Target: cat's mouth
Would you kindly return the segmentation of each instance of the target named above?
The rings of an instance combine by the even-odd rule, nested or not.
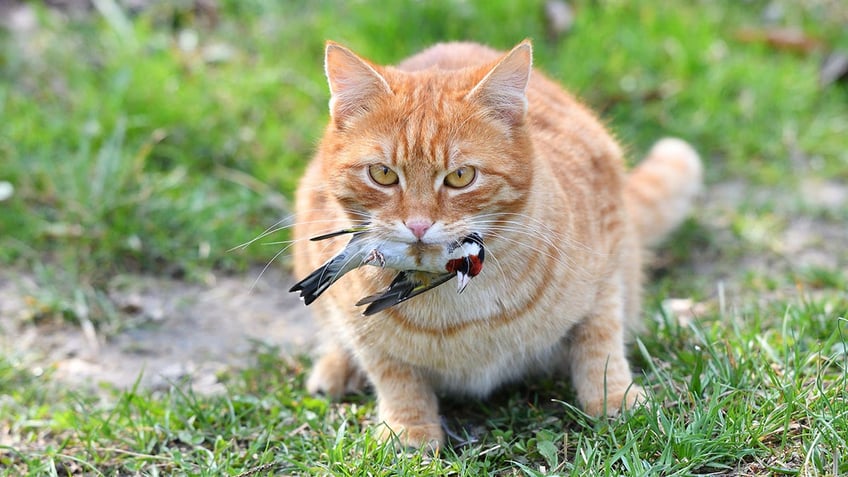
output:
[[[473,233],[461,238],[444,242],[435,243],[429,242],[420,242],[407,243],[407,255],[410,261],[414,263],[414,269],[420,271],[438,273],[448,270],[452,272],[450,263],[464,257],[466,253],[464,247],[470,243],[476,243],[481,250],[484,246],[478,233]]]

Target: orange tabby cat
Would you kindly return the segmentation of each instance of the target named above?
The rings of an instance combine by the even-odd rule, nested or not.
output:
[[[628,333],[638,327],[643,247],[657,242],[684,218],[701,183],[701,164],[695,151],[680,139],[662,139],[639,167],[627,175],[620,147],[589,110],[532,67],[531,43],[524,41],[506,55],[473,43],[438,44],[392,67],[374,65],[334,42],[327,45],[325,62],[331,93],[331,121],[297,192],[296,274],[302,278],[344,247],[349,237],[311,243],[308,238],[356,224],[369,223],[369,232],[383,240],[406,244],[409,255],[444,254],[444,246],[476,231],[485,241],[487,264],[461,295],[448,284],[369,317],[353,304],[362,298],[385,288],[398,271],[364,266],[345,276],[312,305],[322,328],[320,354],[307,384],[310,392],[322,392],[335,398],[363,384],[363,376],[374,385],[384,438],[396,433],[404,445],[437,447],[445,442],[438,413],[437,392],[484,396],[498,386],[536,372],[563,371],[570,375],[580,405],[590,415],[613,414],[636,403],[643,393],[632,381],[624,346]]]

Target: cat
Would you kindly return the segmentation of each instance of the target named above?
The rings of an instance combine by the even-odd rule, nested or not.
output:
[[[627,174],[621,148],[591,111],[532,66],[532,45],[527,39],[505,54],[475,43],[444,43],[433,46],[393,66],[376,65],[335,42],[326,43],[325,71],[330,87],[330,121],[297,190],[294,235],[295,274],[305,276],[346,245],[344,236],[316,243],[307,239],[345,227],[365,224],[378,239],[406,244],[409,255],[443,254],[444,245],[475,232],[484,240],[487,265],[462,294],[445,285],[371,316],[364,316],[354,304],[361,298],[385,288],[398,271],[365,266],[346,275],[311,306],[320,325],[318,356],[306,384],[309,391],[337,398],[370,382],[376,393],[381,438],[397,437],[402,445],[435,449],[446,444],[436,397],[443,393],[483,397],[502,384],[539,373],[560,372],[570,376],[579,406],[590,415],[613,415],[642,401],[644,391],[633,383],[624,343],[638,329],[644,249],[657,243],[685,218],[701,185],[702,166],[696,151],[685,141],[668,137],[657,142],[644,161]]]

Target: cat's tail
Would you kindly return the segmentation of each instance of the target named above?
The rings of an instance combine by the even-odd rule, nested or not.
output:
[[[625,197],[631,217],[641,238],[641,242],[646,245],[655,245],[684,220],[689,213],[695,198],[701,190],[703,169],[701,161],[696,151],[685,141],[673,138],[663,138],[654,145],[648,155],[629,175],[625,190]]]

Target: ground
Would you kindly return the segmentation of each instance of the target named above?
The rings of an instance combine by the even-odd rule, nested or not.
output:
[[[305,307],[295,295],[287,292],[293,281],[289,275],[273,268],[263,273],[258,269],[242,275],[218,277],[213,284],[205,285],[151,276],[125,275],[114,279],[122,284],[109,294],[133,320],[127,329],[107,338],[89,328],[61,322],[34,324],[31,319],[33,311],[32,297],[39,295],[31,278],[21,274],[0,276],[0,353],[25,361],[34,373],[53,367],[55,378],[70,385],[94,386],[106,383],[121,390],[131,388],[138,380],[144,388],[163,390],[174,383],[189,381],[194,390],[201,393],[224,392],[217,375],[246,365],[261,347],[276,347],[280,352],[292,355],[308,351],[314,328]]]

